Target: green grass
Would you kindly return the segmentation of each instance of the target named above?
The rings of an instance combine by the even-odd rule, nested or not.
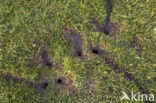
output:
[[[37,94],[33,88],[23,84],[11,82],[1,78],[0,81],[0,103],[4,103],[3,101],[10,103],[43,103],[47,101],[47,103],[121,103],[120,98],[122,95],[122,90],[129,94],[133,91],[136,92],[141,92],[135,83],[125,78],[123,73],[115,73],[112,69],[101,57],[91,54],[89,50],[90,42],[94,45],[100,45],[100,47],[109,52],[108,56],[114,59],[120,66],[124,66],[124,69],[132,73],[142,86],[146,90],[150,93],[156,94],[156,51],[156,8],[155,10],[156,0],[113,0],[113,11],[111,17],[111,21],[121,25],[118,31],[114,37],[110,37],[100,32],[95,32],[90,20],[96,19],[100,22],[104,22],[107,15],[106,12],[106,0],[27,0],[0,0],[0,49],[1,53],[0,58],[0,72],[3,73],[9,72],[16,76],[24,78],[31,81],[36,82],[40,80],[44,77],[48,77],[52,79],[51,84],[43,94]],[[82,60],[73,56],[72,55],[72,48],[66,40],[61,37],[64,32],[64,27],[75,30],[81,34],[83,38],[83,52],[86,58]],[[40,65],[36,66],[30,66],[31,61],[35,56],[38,51],[33,43],[33,42],[37,40],[41,41],[41,47],[47,45],[48,51],[52,57],[52,61],[58,63],[59,67],[54,67],[50,70],[47,68]],[[73,83],[64,90],[58,90],[59,86],[55,83],[55,79],[59,77],[68,77],[72,76]],[[129,48],[131,39],[136,36],[139,36],[139,43],[143,46],[143,50],[140,56],[137,55],[135,48]],[[75,93],[73,93],[73,89],[69,89],[72,85],[75,89]],[[130,101],[126,100],[123,102],[135,103]],[[109,89],[113,87],[113,92]],[[59,68],[64,70],[60,72]],[[88,95],[92,92],[92,96]]]

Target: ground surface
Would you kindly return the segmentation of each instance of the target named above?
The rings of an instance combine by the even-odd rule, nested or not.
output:
[[[156,24],[156,7],[155,9],[156,1],[154,0],[112,0],[110,3],[109,0],[27,0],[0,0],[0,49],[1,53],[0,58],[0,103],[79,103],[126,103],[124,102],[135,103],[127,100],[121,102],[120,98],[124,90],[130,96],[131,91],[150,94],[151,93],[156,94]]]

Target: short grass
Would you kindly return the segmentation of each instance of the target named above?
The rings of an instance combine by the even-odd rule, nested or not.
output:
[[[106,12],[106,0],[31,0],[0,0],[0,49],[1,53],[0,58],[0,72],[2,73],[9,72],[14,75],[35,82],[40,80],[45,76],[52,79],[51,83],[44,93],[39,94],[35,92],[34,88],[28,86],[20,83],[16,83],[12,81],[8,81],[4,79],[0,78],[0,103],[78,103],[121,103],[120,98],[122,95],[122,90],[129,94],[133,91],[136,92],[141,92],[135,83],[125,78],[123,73],[115,73],[109,65],[100,57],[91,53],[89,47],[91,43],[94,45],[100,45],[100,47],[109,52],[108,56],[114,59],[120,66],[124,66],[126,70],[133,74],[137,79],[142,87],[150,93],[156,94],[156,51],[156,7],[155,9],[156,1],[154,0],[113,0],[113,11],[111,17],[112,22],[120,24],[119,30],[114,37],[110,37],[100,32],[95,31],[91,22],[91,20],[96,19],[100,22],[104,22],[107,15]],[[64,28],[75,30],[81,34],[83,39],[83,52],[86,56],[84,60],[72,56],[72,48],[67,41],[62,38],[64,32]],[[50,70],[46,67],[40,65],[36,66],[30,66],[30,62],[34,58],[38,51],[33,43],[36,39],[40,41],[42,47],[48,44],[47,49],[52,58],[51,59],[57,63],[60,67],[54,67]],[[58,86],[55,81],[55,78],[64,77],[68,78],[70,75],[73,82],[70,86],[74,86],[75,90],[68,88],[58,90]],[[139,42],[144,49],[139,57],[134,48],[129,48],[131,39],[136,36],[139,37]],[[62,68],[63,72],[60,72],[60,68]],[[124,100],[124,102],[133,102]]]

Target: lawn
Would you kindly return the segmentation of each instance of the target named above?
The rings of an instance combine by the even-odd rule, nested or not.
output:
[[[124,91],[129,97],[132,92],[142,94],[152,94],[156,96],[156,6],[156,0],[0,0],[0,79],[0,103],[142,103],[146,102],[145,100],[136,102],[131,100],[125,99],[121,101],[122,96]]]

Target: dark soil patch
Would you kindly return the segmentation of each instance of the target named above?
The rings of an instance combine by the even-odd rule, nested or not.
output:
[[[67,84],[66,86],[67,82],[66,84],[66,79],[63,77],[59,77],[61,78],[56,79],[56,84],[57,84],[61,86],[64,88],[65,87],[66,89]]]
[[[44,83],[46,84],[43,84],[43,87],[45,90],[48,85],[48,83]]]
[[[45,91],[49,84],[49,80],[47,79],[46,79],[39,83],[34,83],[21,77],[13,76],[12,74],[8,73],[4,74],[2,74],[1,73],[0,78],[3,78],[7,80],[8,81],[13,81],[15,83],[22,83],[29,86],[34,87],[37,93],[43,93],[41,92]]]
[[[48,66],[50,69],[52,66],[53,65],[48,56],[48,52],[45,50],[43,50],[41,54],[42,60],[43,65]]]
[[[35,88],[37,93],[41,93],[45,91],[47,88],[49,84],[49,80],[47,79],[43,80],[43,81],[38,83],[34,83],[34,88]]]
[[[113,5],[111,0],[106,0],[107,3],[106,8],[107,15],[105,23],[102,28],[102,32],[107,35],[110,35],[110,33],[115,26],[111,23],[110,24],[110,19],[113,8]]]
[[[106,53],[104,50],[103,50],[98,46],[91,46],[93,45],[90,46],[91,50],[92,53],[97,55],[101,55],[101,56]]]
[[[76,53],[75,52],[76,56],[77,56],[81,57],[82,55],[82,50],[79,51],[78,49]]]
[[[53,66],[53,62],[51,60],[47,51],[42,48],[38,49],[38,50],[36,54],[34,54],[35,56],[31,59],[29,64],[31,67],[41,65],[49,67],[49,69]]]
[[[106,9],[107,15],[105,24],[108,24],[110,21],[111,14],[113,9],[113,5],[112,0],[106,0],[107,4],[106,5]]]
[[[16,83],[22,83],[26,85],[31,86],[33,85],[33,82],[27,80],[21,77],[13,76],[13,75],[9,73],[4,73],[6,74],[0,74],[0,78],[3,78],[9,81],[12,81]]]
[[[53,61],[52,63],[49,57],[48,52],[43,48],[48,48],[48,43],[44,44],[44,47],[42,47],[41,42],[39,40],[35,40],[33,43],[35,46],[37,51],[34,55],[34,56],[30,61],[30,63],[29,63],[31,67],[33,66],[37,66],[41,64],[44,66],[46,66],[50,68],[53,66]]]
[[[81,57],[83,55],[82,50],[82,41],[83,43],[81,35],[74,30],[67,30],[66,28],[66,34],[65,32],[64,38],[70,43],[74,44],[74,56]]]
[[[133,74],[132,74],[122,68],[126,68],[124,67],[122,67],[117,64],[114,60],[115,59],[113,59],[108,56],[109,54],[103,50],[98,46],[95,47],[91,47],[91,51],[93,48],[96,49],[93,51],[96,51],[95,55],[97,52],[98,51],[100,55],[98,56],[101,56],[110,67],[117,73],[123,73],[125,78],[131,81],[135,82],[135,83],[138,87],[143,93],[147,93],[148,92],[144,90],[144,87],[143,89],[141,85],[136,78],[134,78]]]
[[[112,23],[110,22],[102,24],[97,21],[98,20],[93,20],[92,22],[94,25],[95,30],[96,30],[105,34],[111,37],[114,36],[116,31],[120,25],[116,23]]]
[[[96,49],[94,49],[91,51],[95,54],[99,54],[99,51]]]
[[[130,44],[131,43],[130,47],[135,48],[136,48],[136,51],[139,56],[143,50],[143,47],[142,46],[138,41],[139,38],[138,37],[134,37],[131,42],[130,40]]]
[[[102,32],[107,35],[109,36],[113,36],[116,35],[112,32],[116,30],[114,29],[117,29],[117,24],[109,22],[108,23],[103,25],[103,30],[102,28],[103,31]]]
[[[95,18],[92,22],[94,25],[96,30],[100,31],[98,32],[103,32],[105,34],[109,36],[114,36],[115,35],[115,31],[118,27],[119,25],[116,23],[112,23],[110,19],[113,8],[113,4],[111,0],[106,0],[106,4],[107,2],[106,6],[106,10],[107,14],[105,22],[101,24],[102,23],[99,23]]]
[[[63,83],[62,79],[60,78],[58,79],[57,80],[58,85],[59,84]]]

